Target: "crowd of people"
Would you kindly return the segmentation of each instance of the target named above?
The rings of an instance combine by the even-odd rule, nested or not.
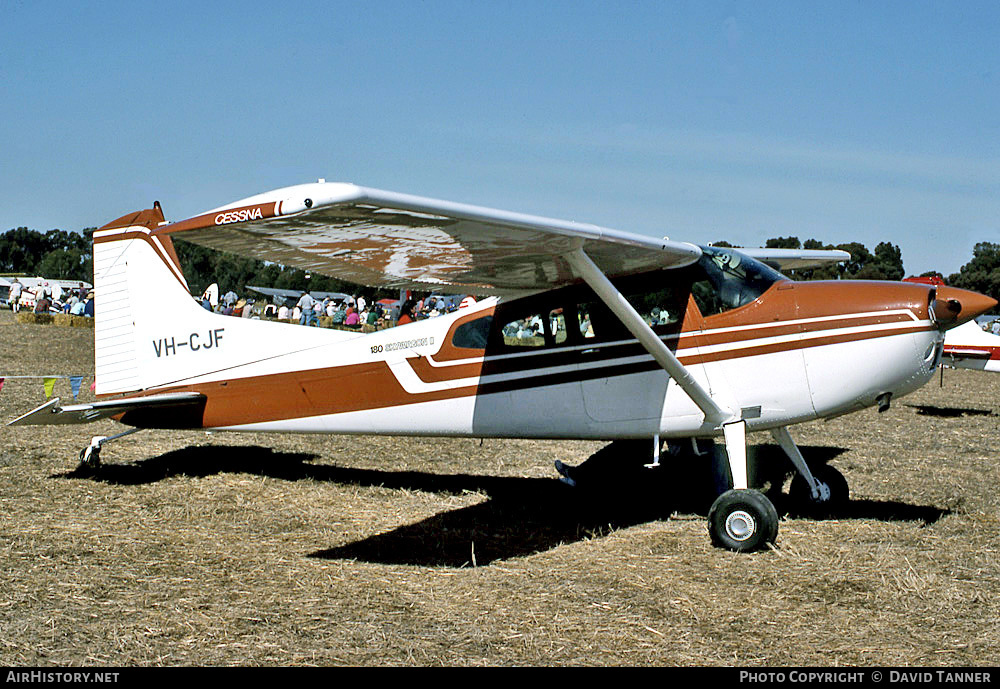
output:
[[[271,300],[265,298],[241,297],[231,290],[220,298],[213,285],[198,300],[203,308],[224,315],[296,323],[307,326],[319,326],[322,318],[329,318],[328,325],[361,329],[364,325],[376,330],[441,315],[475,303],[475,299],[469,295],[458,304],[451,298],[430,296],[401,302],[390,300],[370,301],[363,296],[346,296],[340,300],[325,296],[321,299],[314,298],[309,291],[302,292],[298,300],[276,297]]]
[[[31,288],[14,278],[10,286],[7,301],[14,313],[26,308],[36,313],[44,314],[53,313],[64,313],[77,316],[94,317],[95,310],[93,290],[80,283],[77,288],[65,289],[57,282],[43,282]]]
[[[305,290],[298,299],[240,297],[232,289],[220,297],[218,288],[213,284],[197,301],[203,308],[222,315],[289,322],[309,326],[318,326],[324,317],[323,325],[370,330],[377,330],[450,313],[476,303],[475,297],[466,296],[460,302],[453,296],[428,295],[403,301],[393,300],[369,301],[366,297],[345,295],[341,300],[325,295],[320,300]],[[66,289],[56,281],[40,283],[36,286],[21,283],[16,277],[11,284],[7,301],[14,312],[29,309],[35,313],[63,313],[94,318],[95,308],[95,292],[81,282],[77,288]]]

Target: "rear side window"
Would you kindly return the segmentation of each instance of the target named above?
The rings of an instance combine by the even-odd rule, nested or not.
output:
[[[484,317],[462,324],[456,330],[452,339],[452,344],[456,347],[462,348],[481,349],[485,349],[492,322],[492,316],[484,316]]]
[[[565,315],[562,308],[558,308],[550,311],[549,318],[550,332],[552,335],[554,344],[559,345],[566,342],[568,335]]]
[[[506,347],[544,347],[546,343],[544,323],[541,314],[535,314],[510,322],[502,328],[503,341]]]

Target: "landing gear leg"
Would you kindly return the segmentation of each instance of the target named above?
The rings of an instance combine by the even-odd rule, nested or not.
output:
[[[565,464],[560,460],[555,460],[555,468],[560,475],[560,481],[571,487],[576,487],[577,483],[572,474],[574,467]]]
[[[661,442],[659,434],[655,434],[653,438],[652,461],[644,464],[644,468],[659,468],[661,465],[660,461],[661,449]]]
[[[573,271],[580,276],[676,384],[703,413],[705,421],[713,429],[721,424],[725,432],[727,448],[734,479],[734,490],[720,496],[719,501],[734,491],[743,499],[753,492],[761,498],[751,497],[754,505],[763,505],[762,509],[741,510],[727,503],[714,505],[713,513],[721,516],[720,522],[710,519],[709,527],[714,541],[736,550],[752,550],[775,538],[777,530],[777,516],[773,506],[763,494],[748,489],[745,440],[746,423],[731,410],[720,405],[673,353],[581,247],[563,255]],[[735,512],[741,512],[733,521],[728,518]],[[731,533],[726,531],[726,524],[732,527]]]
[[[835,469],[827,465],[821,465],[812,470],[807,463],[785,427],[780,427],[771,431],[772,436],[780,445],[795,467],[797,473],[792,482],[790,493],[792,510],[798,513],[816,515],[827,514],[845,505],[849,499],[849,489],[846,479]]]
[[[85,468],[91,470],[98,468],[100,464],[100,450],[105,443],[112,441],[139,431],[139,428],[133,428],[118,434],[110,436],[94,436],[89,445],[80,451],[80,468]]]
[[[748,488],[748,478],[746,454],[746,424],[743,420],[723,425],[733,484],[733,488],[725,492],[716,499],[709,512],[708,526],[713,545],[739,552],[748,552],[763,548],[776,540],[778,529],[778,516],[775,507],[767,497],[759,491]]]

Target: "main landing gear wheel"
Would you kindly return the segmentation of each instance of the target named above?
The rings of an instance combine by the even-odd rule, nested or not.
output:
[[[760,549],[776,540],[778,529],[778,515],[772,502],[761,492],[751,489],[733,489],[722,494],[714,501],[708,516],[709,531],[714,545],[738,552],[748,552]]]
[[[846,479],[838,470],[831,466],[825,464],[816,467],[811,470],[814,476],[820,484],[820,494],[818,498],[813,496],[811,486],[801,474],[796,474],[791,483],[789,495],[789,503],[790,509],[793,513],[806,516],[823,516],[833,514],[847,505],[849,498],[849,487]]]

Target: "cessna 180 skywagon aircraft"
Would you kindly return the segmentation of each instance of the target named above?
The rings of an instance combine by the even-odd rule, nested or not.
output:
[[[58,398],[15,420],[14,424],[80,423],[108,417],[137,428],[529,438],[651,439],[656,453],[661,439],[724,437],[733,487],[716,499],[708,518],[713,543],[738,551],[757,549],[776,539],[779,517],[768,497],[747,486],[746,431],[770,431],[798,469],[801,489],[816,503],[847,498],[842,476],[811,471],[786,429],[789,425],[887,403],[929,381],[940,359],[943,331],[994,306],[993,299],[953,288],[885,282],[794,282],[746,254],[586,225],[322,181],[257,195],[180,222],[166,223],[158,204],[107,224],[93,234],[97,313],[95,347],[97,402],[59,407]],[[192,299],[173,248],[172,236],[213,248],[273,261],[367,285],[492,295],[455,313],[366,334],[226,317],[203,310]],[[834,254],[757,250],[758,256],[794,267],[796,259],[843,258]],[[111,438],[97,437],[80,455],[95,462],[102,444]]]

